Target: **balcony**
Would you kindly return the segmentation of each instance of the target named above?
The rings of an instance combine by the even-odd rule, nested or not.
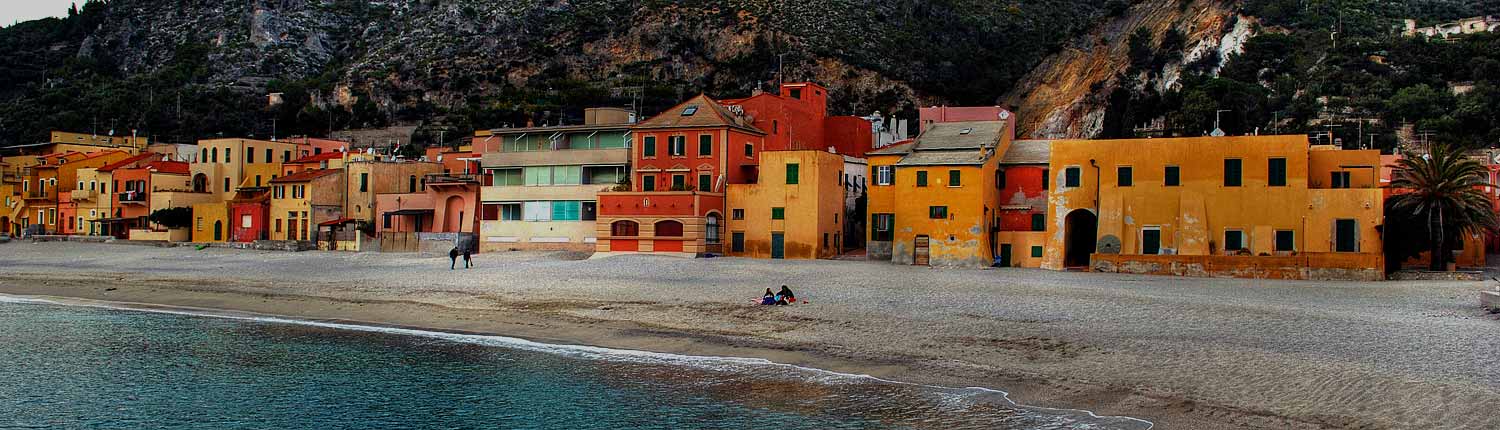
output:
[[[148,194],[144,192],[125,192],[117,194],[117,201],[122,204],[141,205],[145,205],[148,200]]]
[[[46,200],[51,201],[56,200],[56,193],[52,191],[42,190],[37,190],[33,189],[25,193],[25,200]]]
[[[630,161],[630,153],[628,148],[612,148],[608,149],[574,149],[514,152],[493,152],[485,153],[481,165],[486,168],[523,167],[530,166],[567,165],[624,165]]]
[[[432,187],[461,186],[473,186],[480,185],[483,181],[483,175],[479,174],[449,174],[439,173],[425,175],[423,183],[427,186]]]
[[[95,190],[80,189],[76,190],[72,190],[70,193],[72,201],[77,202],[94,201],[98,194]]]

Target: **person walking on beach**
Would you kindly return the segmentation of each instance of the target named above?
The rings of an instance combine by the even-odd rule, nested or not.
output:
[[[454,270],[456,267],[456,262],[459,255],[459,251],[458,247],[455,247],[450,250],[449,254],[450,260],[450,270]]]
[[[466,268],[467,269],[472,267],[471,256],[473,251],[469,247],[465,246],[462,255]]]

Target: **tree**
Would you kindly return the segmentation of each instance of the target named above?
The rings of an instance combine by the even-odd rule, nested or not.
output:
[[[187,207],[177,207],[173,208],[166,208],[157,210],[148,215],[148,221],[169,228],[183,228],[191,225],[192,215],[192,209]]]
[[[1395,219],[1422,220],[1425,224],[1432,270],[1443,270],[1450,256],[1449,250],[1451,243],[1465,235],[1500,231],[1500,223],[1485,190],[1496,186],[1487,182],[1488,172],[1486,167],[1478,161],[1466,157],[1462,151],[1443,145],[1435,145],[1427,156],[1406,155],[1397,164],[1390,187],[1395,190],[1389,205]]]

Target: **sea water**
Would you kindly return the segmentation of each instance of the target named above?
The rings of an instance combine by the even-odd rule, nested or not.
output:
[[[1123,417],[1098,417],[1087,412],[1015,406],[1002,392],[975,388],[948,388],[899,383],[749,359],[688,356],[538,343],[519,339],[304,321],[76,306],[0,297],[0,428],[93,429],[897,429],[1146,429],[1151,423]]]

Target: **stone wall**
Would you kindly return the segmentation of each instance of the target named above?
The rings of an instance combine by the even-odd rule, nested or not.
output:
[[[1290,256],[1216,256],[1194,255],[1120,255],[1094,254],[1091,258],[1091,270],[1096,272],[1198,277],[1222,277],[1268,279],[1380,281],[1385,279],[1383,255],[1373,254],[1320,253],[1304,253]]]

